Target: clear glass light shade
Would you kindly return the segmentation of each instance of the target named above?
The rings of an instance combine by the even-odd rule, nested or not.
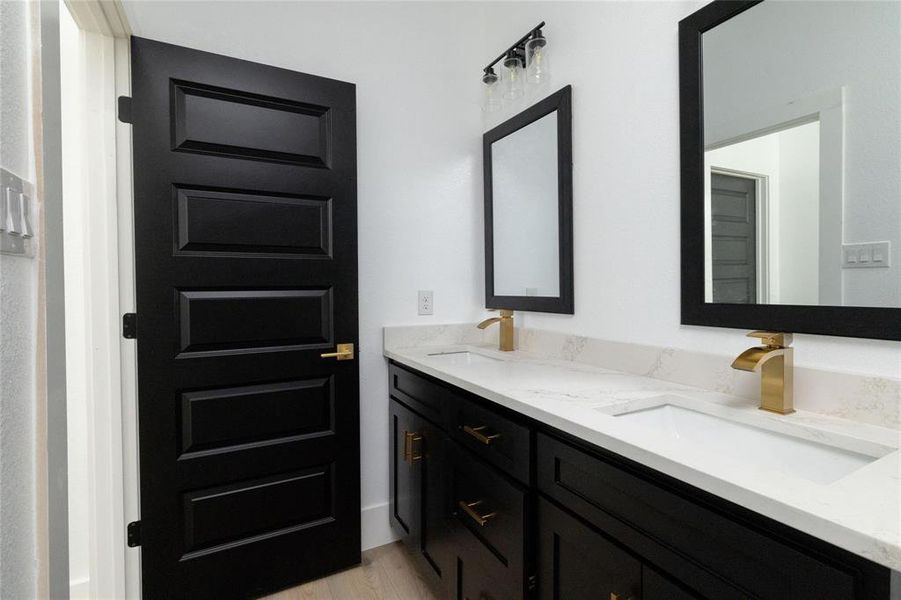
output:
[[[543,37],[534,37],[526,43],[526,51],[527,63],[525,76],[527,83],[531,86],[544,86],[548,84],[550,80],[550,69],[547,40]]]
[[[510,101],[516,100],[522,97],[525,91],[525,72],[521,57],[507,57],[504,61],[505,72],[504,77],[504,91],[503,96],[505,100]]]
[[[485,73],[482,78],[482,110],[486,113],[493,113],[498,111],[503,107],[502,87],[497,76],[493,72]]]

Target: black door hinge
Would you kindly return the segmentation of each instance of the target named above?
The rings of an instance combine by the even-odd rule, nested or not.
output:
[[[141,521],[134,521],[127,524],[127,543],[128,547],[137,547],[141,545]]]
[[[123,316],[123,320],[122,333],[124,338],[129,339],[135,339],[137,335],[137,323],[136,321],[137,317],[136,313],[125,313]]]
[[[132,113],[132,98],[127,96],[120,96],[118,99],[117,111],[118,115],[118,120],[127,124],[133,124]]]
[[[533,592],[537,589],[537,585],[538,579],[537,575],[532,575],[527,578],[527,588],[529,592]]]

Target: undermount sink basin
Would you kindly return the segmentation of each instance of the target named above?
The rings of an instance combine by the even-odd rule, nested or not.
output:
[[[443,352],[428,354],[429,359],[437,360],[443,364],[450,365],[467,365],[490,364],[495,364],[502,361],[499,359],[467,351],[454,351],[452,352]]]
[[[680,445],[702,451],[713,458],[720,465],[732,463],[738,468],[744,466],[758,470],[772,470],[821,484],[831,483],[876,460],[880,456],[872,456],[773,431],[669,403],[615,415],[618,419],[651,429]]]

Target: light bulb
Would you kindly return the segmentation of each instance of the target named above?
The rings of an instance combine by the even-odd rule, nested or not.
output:
[[[549,83],[550,77],[547,42],[540,30],[537,30],[526,44],[526,55],[527,59],[526,78],[529,85],[536,86],[542,86]]]
[[[504,65],[507,71],[504,81],[504,98],[507,100],[516,100],[524,95],[524,68],[521,54],[515,50],[511,50],[504,60]]]
[[[492,113],[501,109],[502,105],[502,94],[498,76],[495,73],[493,69],[489,67],[484,73],[481,80],[483,84],[482,89],[482,110],[487,113]]]

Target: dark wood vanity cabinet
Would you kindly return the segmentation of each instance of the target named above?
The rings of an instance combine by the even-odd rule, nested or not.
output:
[[[394,524],[445,598],[476,600],[510,600],[529,598],[568,600],[808,599],[813,600],[890,599],[890,570],[817,539],[449,385],[394,363],[390,365],[392,438],[392,513]]]

